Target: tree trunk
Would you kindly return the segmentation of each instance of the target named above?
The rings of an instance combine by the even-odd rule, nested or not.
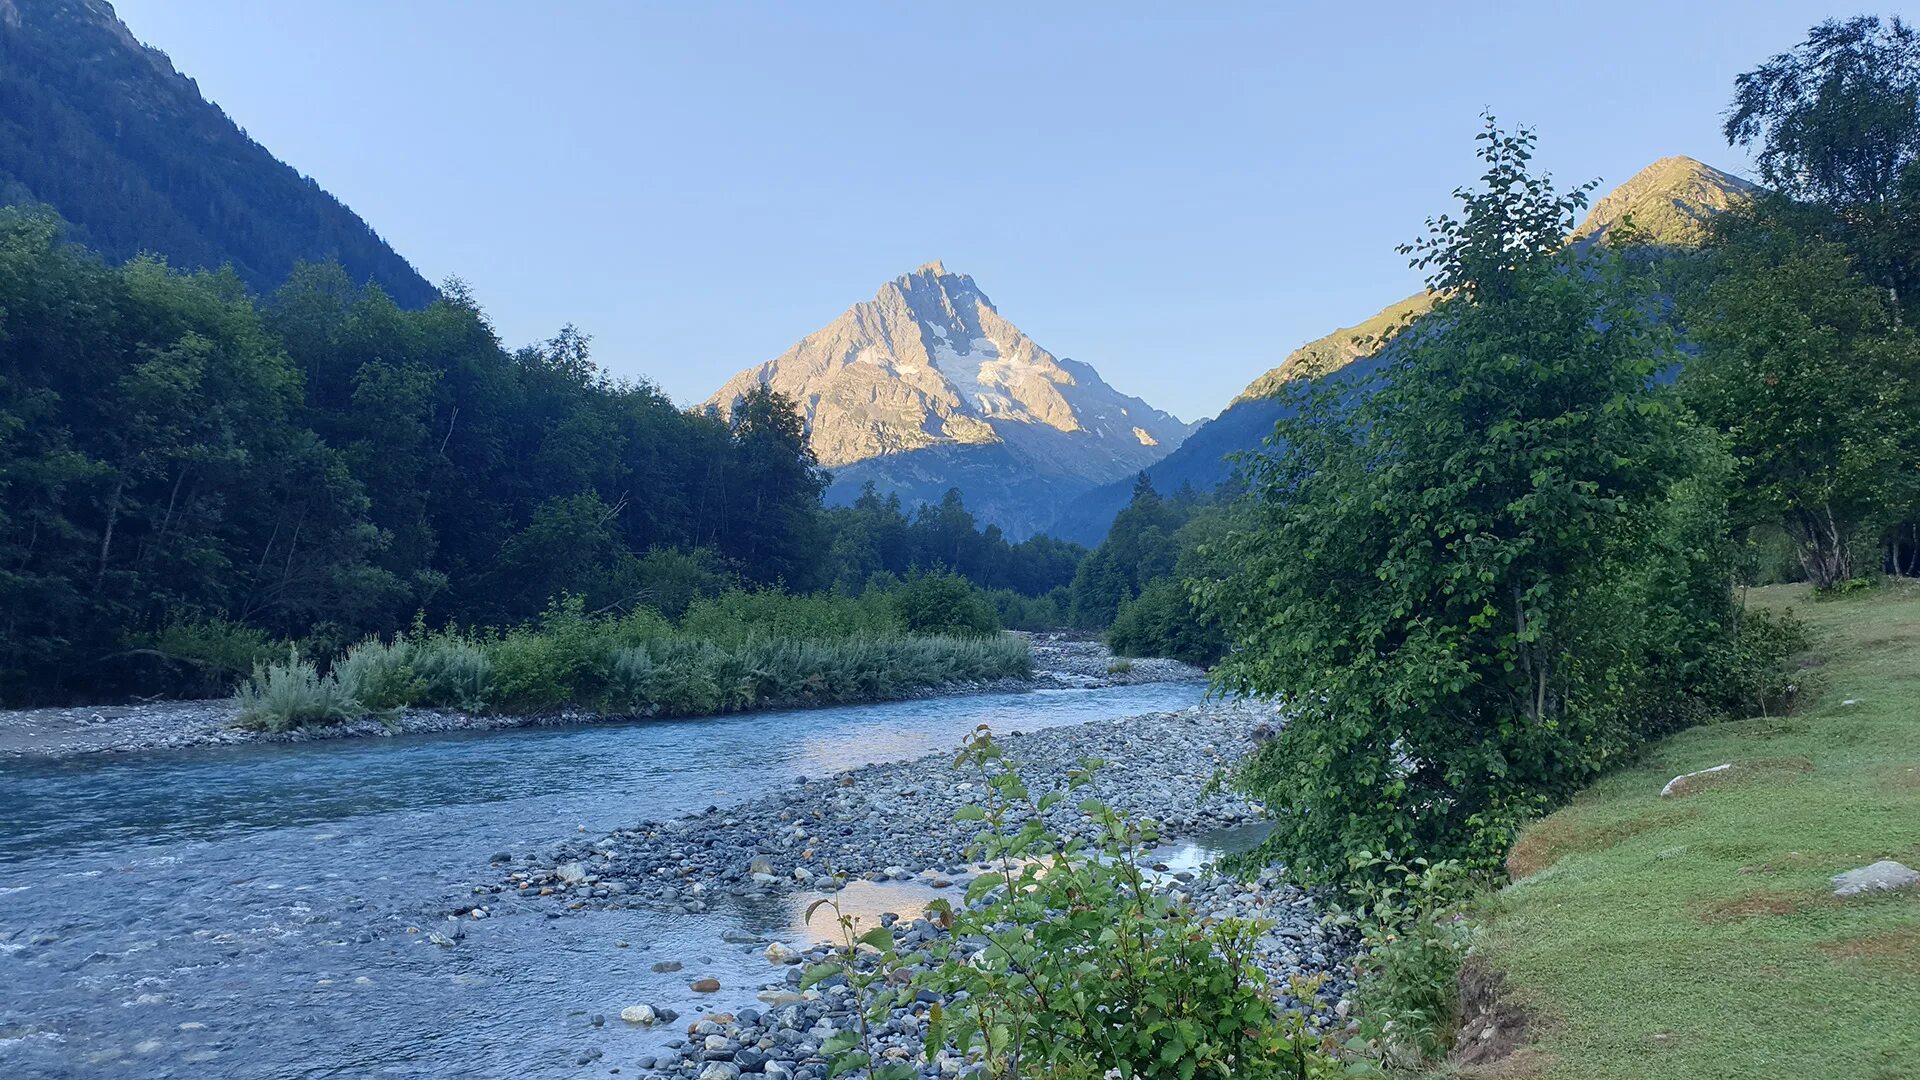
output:
[[[121,506],[125,481],[123,476],[117,480],[110,499],[107,518],[99,555],[99,560],[94,591],[99,592],[103,586],[108,563],[113,536]]]
[[[1830,508],[1824,506],[1820,512],[1809,510],[1801,511],[1792,522],[1800,560],[1809,581],[1818,590],[1831,590],[1852,577],[1848,534],[1835,519]]]

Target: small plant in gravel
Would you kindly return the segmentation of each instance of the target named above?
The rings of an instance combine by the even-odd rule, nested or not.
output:
[[[1470,873],[1456,861],[1397,863],[1365,851],[1351,859],[1350,903],[1333,907],[1328,920],[1358,933],[1365,947],[1355,960],[1360,1033],[1346,1048],[1358,1059],[1374,1061],[1386,1068],[1421,1068],[1446,1054],[1457,1030],[1457,988],[1461,963],[1472,935],[1462,912],[1476,889]]]
[[[934,949],[934,966],[903,979],[891,932],[882,928],[859,934],[843,921],[848,947],[840,957],[807,973],[810,984],[844,973],[863,1003],[863,1027],[832,1038],[833,1075],[865,1069],[876,1080],[898,1080],[916,1073],[911,1062],[874,1062],[861,1031],[926,989],[938,997],[926,1014],[925,1055],[955,1054],[976,1064],[986,1080],[1130,1078],[1311,1078],[1338,1075],[1343,1071],[1296,1014],[1282,1017],[1254,951],[1264,925],[1244,919],[1204,920],[1184,898],[1156,886],[1139,865],[1157,838],[1153,826],[1088,798],[1078,808],[1099,827],[1096,844],[1065,837],[1045,826],[1044,814],[1090,781],[1098,762],[1086,762],[1069,775],[1068,790],[1033,796],[984,726],[968,737],[955,765],[977,768],[985,798],[956,814],[984,827],[969,857],[995,868],[970,882],[962,905],[933,901],[928,916],[949,933]],[[1311,997],[1318,988],[1306,979],[1291,988]]]

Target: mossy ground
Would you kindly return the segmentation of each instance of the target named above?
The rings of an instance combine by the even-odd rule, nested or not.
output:
[[[1758,590],[1748,603],[1773,608],[1791,606],[1812,628],[1806,695],[1793,715],[1716,723],[1681,733],[1652,747],[1638,765],[1609,776],[1524,834],[1510,861],[1516,880],[1492,901],[1478,961],[1505,974],[1504,997],[1529,1011],[1529,1047],[1504,1061],[1468,1074],[1586,1079],[1883,1080],[1920,1076],[1920,888],[1843,900],[1832,897],[1829,876],[1886,858],[1920,867],[1920,587],[1899,584],[1841,598],[1815,600],[1802,585]],[[1659,796],[1670,777],[1727,763],[1736,769],[1680,798]]]

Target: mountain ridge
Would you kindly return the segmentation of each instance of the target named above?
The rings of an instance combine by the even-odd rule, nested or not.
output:
[[[1289,353],[1280,364],[1255,378],[1218,416],[1199,425],[1182,445],[1145,470],[1163,493],[1187,484],[1206,492],[1230,477],[1227,455],[1257,448],[1289,409],[1275,394],[1288,383],[1301,378],[1320,378],[1343,372],[1360,374],[1365,363],[1391,334],[1432,307],[1437,295],[1424,291],[1401,299],[1361,321],[1304,344]],[[1636,241],[1660,247],[1681,248],[1695,246],[1703,239],[1712,216],[1761,190],[1755,185],[1683,154],[1658,159],[1595,201],[1567,239],[1574,244],[1601,242],[1615,236],[1630,217]],[[1047,528],[1060,538],[1097,544],[1131,493],[1131,482],[1105,484],[1077,496]]]
[[[277,289],[297,262],[337,259],[355,282],[377,282],[403,307],[424,307],[438,291],[346,205],[250,138],[159,50],[141,43],[105,0],[0,0],[0,202],[50,205],[67,225],[67,236],[117,262],[154,252],[176,266],[208,270],[228,263],[255,292]]]
[[[932,502],[955,486],[982,518],[1017,536],[1037,531],[1064,497],[1142,469],[1183,441],[1195,426],[1111,387],[1092,365],[1048,352],[1004,316],[972,279],[933,260],[880,286],[872,300],[861,301],[775,358],[738,373],[703,403],[726,414],[749,389],[766,384],[799,404],[816,457],[837,476],[828,498],[841,502],[868,482],[907,501]]]

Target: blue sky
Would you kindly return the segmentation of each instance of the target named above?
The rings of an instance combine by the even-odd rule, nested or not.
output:
[[[466,278],[510,345],[544,338],[568,321],[594,335],[596,359],[618,374],[648,377],[684,403],[699,400],[735,371],[773,356],[891,278],[933,257],[973,276],[1002,312],[1054,353],[1093,363],[1113,385],[1190,419],[1211,414],[1299,343],[1365,317],[1416,288],[1418,277],[1394,251],[1476,173],[1470,151],[1482,109],[1541,130],[1541,164],[1567,183],[1597,177],[1610,187],[1660,156],[1683,153],[1744,174],[1747,162],[1717,135],[1734,75],[1791,46],[1819,19],[1854,12],[1804,3],[1399,3],[1192,5],[921,3],[786,4],[338,0],[300,5],[239,0],[119,0],[117,9],[139,38],[162,49],[257,140],[351,205],[431,280]]]

